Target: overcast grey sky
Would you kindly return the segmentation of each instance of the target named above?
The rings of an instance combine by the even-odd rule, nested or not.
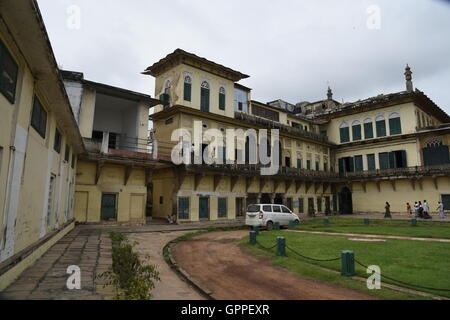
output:
[[[139,74],[147,67],[176,49],[181,48],[251,76],[240,83],[252,88],[253,99],[265,102],[280,98],[295,103],[302,101],[314,101],[325,98],[328,82],[332,88],[336,100],[353,101],[384,93],[405,90],[404,69],[407,62],[412,67],[414,86],[423,91],[444,110],[450,113],[450,34],[450,2],[441,0],[394,0],[381,1],[334,0],[312,1],[288,0],[271,1],[251,0],[172,0],[159,1],[149,0],[38,0],[57,60],[62,68],[83,72],[87,79],[154,95],[154,78]],[[80,20],[76,19],[77,7],[80,11]]]

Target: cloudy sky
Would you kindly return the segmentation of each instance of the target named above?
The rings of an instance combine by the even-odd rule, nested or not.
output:
[[[83,72],[88,79],[154,95],[154,78],[139,74],[147,67],[176,49],[181,48],[252,76],[240,83],[253,88],[252,99],[265,102],[280,98],[295,103],[302,101],[314,101],[325,98],[328,84],[333,88],[335,100],[354,101],[379,94],[404,90],[404,68],[407,62],[412,68],[414,85],[424,92],[450,114],[450,40],[450,2],[441,0],[373,0],[369,1],[339,0],[308,1],[294,0],[266,1],[258,0],[164,0],[38,0],[58,63],[65,69]]]

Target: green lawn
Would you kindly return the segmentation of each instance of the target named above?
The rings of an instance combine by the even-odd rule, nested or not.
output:
[[[409,236],[420,237],[441,238],[450,239],[450,223],[441,221],[424,221],[418,219],[417,226],[412,226],[410,220],[392,220],[372,219],[369,221],[369,225],[364,225],[363,219],[353,218],[329,218],[330,225],[324,225],[323,218],[316,218],[316,219],[301,221],[303,222],[296,228],[300,230],[317,231],[323,231],[343,233],[354,233],[388,235]]]
[[[428,242],[405,240],[392,240],[388,239],[384,242],[360,242],[350,241],[347,236],[318,235],[283,231],[274,231],[270,232],[262,232],[258,237],[258,242],[267,248],[275,245],[276,237],[281,235],[285,237],[287,246],[306,256],[321,259],[327,259],[339,257],[342,250],[351,250],[355,252],[355,259],[366,265],[378,265],[381,269],[381,274],[406,282],[427,287],[450,289],[450,278],[448,274],[450,270],[450,243]],[[332,282],[347,287],[356,289],[371,295],[386,299],[424,299],[424,298],[395,291],[390,289],[372,290],[367,289],[366,283],[340,276],[340,275],[319,269],[314,265],[319,265],[329,269],[340,270],[340,260],[331,262],[317,262],[306,260],[297,256],[287,248],[287,257],[277,257],[273,248],[270,252],[257,246],[249,246],[247,236],[241,242],[251,253],[268,258],[274,263],[302,276]],[[368,276],[365,269],[356,264],[356,271],[358,275],[364,277]],[[420,290],[442,296],[450,297],[450,292]],[[382,282],[397,284],[381,277]]]

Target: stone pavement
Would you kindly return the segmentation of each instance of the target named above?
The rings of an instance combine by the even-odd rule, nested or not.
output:
[[[161,281],[155,283],[155,289],[152,291],[153,299],[158,300],[201,300],[206,299],[184,281],[179,278],[165,261],[163,257],[163,249],[166,244],[172,240],[189,232],[187,231],[178,231],[176,232],[159,232],[132,234],[129,235],[129,240],[139,242],[135,249],[141,254],[149,254],[150,258],[149,263],[156,265],[160,275]]]
[[[108,234],[93,230],[85,230],[77,227],[60,240],[53,246],[32,266],[23,272],[19,278],[4,291],[0,293],[0,298],[14,300],[33,299],[50,300],[55,299],[59,300],[74,299],[90,300],[91,299],[105,299],[112,296],[112,291],[103,289],[102,282],[94,279],[96,275],[107,270],[112,263],[111,256],[111,240],[109,239]],[[69,290],[66,285],[67,280],[71,274],[66,273],[69,265],[76,265],[80,267],[81,271],[81,290]]]
[[[161,281],[156,283],[156,287],[152,292],[155,299],[170,299],[181,300],[204,299],[201,295],[178,277],[170,268],[163,259],[163,248],[170,241],[190,231],[206,227],[211,224],[169,225],[165,224],[161,225],[153,224],[143,226],[79,225],[54,245],[32,266],[23,272],[19,278],[4,291],[0,293],[0,299],[17,300],[31,299],[44,300],[95,300],[110,299],[114,297],[114,290],[110,287],[103,288],[104,280],[95,279],[96,275],[108,270],[112,263],[111,241],[109,237],[109,231],[118,231],[127,233],[131,241],[139,241],[138,252],[151,255],[150,263],[156,264],[160,273]],[[78,265],[81,270],[81,290],[69,290],[66,285],[69,275],[66,269],[72,265]],[[228,223],[224,224],[228,226],[232,224]]]

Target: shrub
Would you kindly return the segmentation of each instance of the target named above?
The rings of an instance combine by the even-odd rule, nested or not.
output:
[[[104,285],[113,285],[116,290],[116,298],[130,300],[147,300],[151,299],[151,291],[155,285],[155,281],[160,281],[159,274],[155,265],[150,264],[146,264],[150,258],[147,254],[142,259],[133,249],[137,244],[137,242],[131,243],[126,239],[126,236],[120,233],[113,232],[109,234],[113,242],[112,251],[112,267],[107,271],[99,275],[98,278],[103,278],[109,281]]]

